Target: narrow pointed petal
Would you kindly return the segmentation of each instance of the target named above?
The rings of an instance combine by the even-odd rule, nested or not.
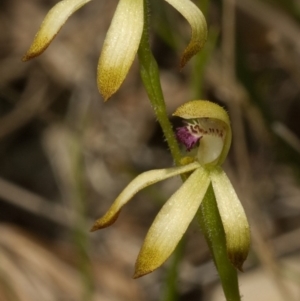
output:
[[[26,61],[39,55],[46,49],[57,34],[68,18],[77,10],[87,3],[92,0],[63,0],[58,3],[49,11],[41,25],[40,29],[36,35],[32,44],[27,52],[21,60]]]
[[[247,257],[250,246],[250,231],[248,222],[243,208],[230,181],[224,171],[220,168],[215,168],[211,173],[211,178],[212,184],[225,233],[228,256],[233,265],[241,271],[243,263]]]
[[[199,162],[194,162],[184,166],[165,169],[161,169],[148,171],[143,173],[138,176],[132,181],[129,184],[121,193],[117,198],[104,216],[96,221],[91,231],[95,231],[106,227],[112,224],[117,218],[120,211],[125,204],[138,192],[144,188],[155,183],[177,175],[188,172],[194,170],[199,167]]]
[[[124,80],[131,66],[138,49],[143,29],[144,16],[143,7],[144,0],[120,0],[115,13],[111,24],[106,36],[98,65],[98,88],[105,101],[117,91]]]
[[[182,56],[180,66],[182,69],[190,59],[194,55],[199,52],[204,45],[207,39],[207,26],[205,18],[201,11],[194,3],[189,0],[164,0],[171,5],[182,14],[184,18],[188,21],[191,27],[192,33],[191,39],[189,43]]]
[[[209,175],[207,170],[199,166],[190,176],[176,192],[171,197],[165,204],[159,212],[150,228],[140,252],[136,264],[136,268],[134,278],[137,278],[151,272],[163,264],[168,258],[174,250],[194,217],[200,205],[210,183]]]

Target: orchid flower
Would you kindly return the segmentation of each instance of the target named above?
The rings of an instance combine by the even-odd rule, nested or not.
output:
[[[98,65],[98,71],[97,80],[99,90],[105,100],[111,97],[119,88],[123,82],[131,66],[138,49],[143,30],[144,20],[144,0],[119,0],[116,10],[104,42]],[[47,14],[27,53],[23,57],[24,62],[39,55],[48,47],[66,21],[72,14],[91,0],[64,0],[57,3]],[[207,27],[205,19],[202,13],[196,5],[189,0],[165,0],[184,16],[191,26],[192,33],[190,41],[182,56],[180,66],[183,67],[191,57],[199,51],[205,43],[207,34]]]
[[[196,156],[191,160],[186,160],[188,164],[182,166],[148,171],[137,176],[120,194],[104,216],[96,221],[91,232],[108,226],[115,222],[123,206],[130,201],[135,194],[145,187],[177,175],[189,173],[189,177],[164,205],[151,225],[137,259],[134,278],[142,276],[153,271],[165,262],[174,250],[196,214],[210,186],[212,186],[225,233],[228,258],[235,267],[241,270],[248,253],[250,242],[250,234],[248,222],[245,213],[237,195],[228,178],[221,166],[225,159],[229,150],[231,142],[231,129],[228,115],[224,109],[218,105],[208,101],[195,100],[186,103],[178,108],[173,115],[185,119],[186,125],[177,130],[177,137],[189,150],[196,147]]]

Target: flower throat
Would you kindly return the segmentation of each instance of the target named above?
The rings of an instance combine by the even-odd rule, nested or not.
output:
[[[224,145],[224,141],[226,134],[226,128],[225,124],[221,121],[216,119],[210,118],[200,118],[198,119],[192,119],[185,122],[185,126],[178,128],[176,132],[177,139],[186,147],[187,151],[189,151],[194,148],[198,146],[197,159],[200,163],[205,165],[208,164],[213,163],[217,160],[221,153]]]

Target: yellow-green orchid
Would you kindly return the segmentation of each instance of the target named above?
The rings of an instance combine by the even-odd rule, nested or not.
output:
[[[225,110],[216,104],[206,101],[195,100],[188,102],[177,109],[173,115],[186,119],[186,125],[177,130],[177,138],[189,149],[197,147],[197,153],[193,160],[185,160],[191,162],[183,166],[149,171],[139,174],[121,193],[104,216],[96,221],[91,231],[109,226],[116,220],[121,209],[138,191],[152,184],[180,174],[191,173],[189,177],[164,205],[156,217],[147,234],[136,263],[135,278],[151,272],[164,263],[174,250],[196,214],[209,186],[212,185],[225,234],[228,257],[236,268],[242,269],[242,265],[247,256],[250,243],[250,232],[246,216],[242,206],[227,176],[220,166],[226,158],[231,142],[231,129],[228,115]]]
[[[98,65],[98,89],[106,101],[110,97],[117,91],[124,80],[131,66],[138,49],[143,30],[144,20],[144,0],[119,0],[115,13],[105,39]],[[59,2],[49,11],[42,24],[30,48],[23,58],[23,62],[41,54],[49,45],[66,21],[72,14],[91,0],[64,0]],[[186,18],[190,25],[192,30],[191,40],[184,52],[181,61],[182,68],[190,58],[200,50],[206,41],[207,31],[206,21],[203,15],[196,5],[189,0],[165,0],[182,14]]]

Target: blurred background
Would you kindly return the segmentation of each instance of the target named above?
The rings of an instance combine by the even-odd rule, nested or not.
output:
[[[132,280],[135,260],[147,231],[159,209],[180,184],[179,177],[159,183],[139,193],[122,212],[118,220],[112,227],[93,233],[88,232],[94,220],[103,214],[123,188],[139,173],[151,169],[173,166],[173,162],[140,80],[138,65],[135,61],[129,74],[119,91],[105,105],[96,87],[96,68],[103,41],[117,4],[116,0],[92,1],[73,15],[43,55],[26,63],[20,62],[48,10],[58,2],[54,0],[1,0],[0,5],[0,295],[0,301],[56,300],[147,301],[164,300],[165,282],[171,260],[167,261],[159,270],[138,280]],[[300,300],[300,126],[300,2],[296,0],[214,0],[194,1],[206,14],[209,30],[208,41],[202,52],[190,61],[180,73],[179,66],[180,55],[191,36],[188,23],[166,2],[152,0],[151,5],[151,43],[161,71],[161,80],[169,115],[181,104],[192,99],[208,99],[225,106],[231,116],[233,132],[233,143],[225,168],[244,206],[251,225],[252,237],[251,251],[243,273],[239,273],[242,294],[245,301],[275,300]],[[187,233],[183,259],[179,266],[177,284],[179,301],[224,300],[217,275],[204,239],[195,222]],[[175,128],[181,121],[171,119]]]

